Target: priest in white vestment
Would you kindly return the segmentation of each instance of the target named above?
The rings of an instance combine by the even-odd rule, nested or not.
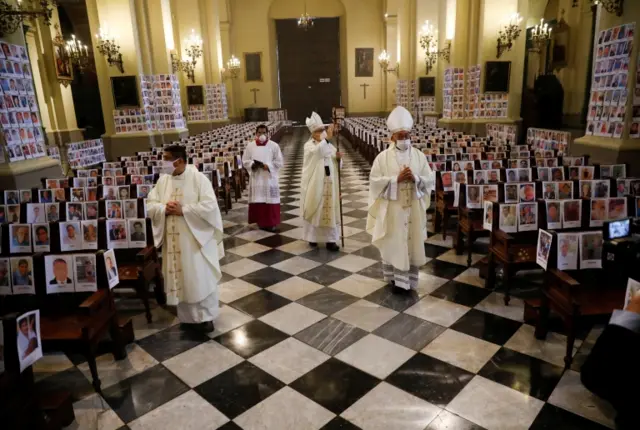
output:
[[[247,145],[242,158],[244,167],[250,174],[249,191],[249,199],[248,220],[249,224],[255,223],[263,230],[274,232],[280,221],[280,205],[279,172],[283,165],[283,157],[279,145],[268,138],[268,128],[262,124],[256,128],[256,139]]]
[[[305,143],[301,187],[301,209],[303,220],[303,240],[307,241],[312,247],[316,247],[318,242],[325,243],[327,248],[332,251],[339,251],[337,243],[340,237],[340,225],[338,172],[341,155],[331,143],[326,140],[332,138],[333,126],[326,127],[317,113],[313,112],[310,118],[306,118],[306,124],[313,136]]]
[[[382,258],[384,279],[400,290],[416,289],[418,283],[419,268],[427,262],[423,243],[427,237],[427,216],[426,211],[430,204],[430,192],[435,186],[435,177],[424,154],[411,146],[410,133],[413,126],[412,115],[403,107],[399,106],[392,111],[387,120],[387,127],[392,134],[390,147],[379,154],[374,161],[370,175],[369,209],[366,228],[368,233],[372,235],[372,244],[378,248]]]
[[[217,284],[222,275],[218,261],[224,256],[222,241],[223,237],[223,225],[216,197],[210,181],[192,165],[186,165],[187,156],[184,146],[174,145],[164,149],[163,159],[165,171],[173,173],[161,175],[156,185],[147,196],[147,212],[152,222],[155,247],[162,247],[163,274],[168,305],[177,306],[177,315],[184,327],[196,329],[205,332],[213,332],[213,320],[217,317],[219,309]]]

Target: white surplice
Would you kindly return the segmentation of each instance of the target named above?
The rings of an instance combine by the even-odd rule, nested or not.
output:
[[[367,221],[367,232],[372,235],[372,242],[380,251],[383,262],[383,269],[386,280],[394,280],[397,286],[407,289],[417,287],[418,268],[426,263],[424,243],[427,237],[427,218],[426,211],[430,204],[430,193],[435,185],[435,177],[424,154],[419,150],[413,147],[401,152],[392,144],[388,149],[380,153],[374,161],[370,175],[369,210]],[[397,177],[405,166],[410,167],[416,181],[398,184]]]
[[[340,239],[339,217],[339,201],[338,166],[336,156],[337,150],[333,145],[325,140],[317,142],[312,138],[305,143],[301,187],[301,211],[304,222],[303,227],[303,240],[315,243],[336,243]],[[325,166],[329,168],[330,176],[325,175]]]
[[[178,316],[182,323],[198,323],[215,320],[219,312],[217,284],[222,275],[218,260],[224,256],[222,220],[217,201],[210,181],[192,165],[188,165],[183,173],[175,176],[161,175],[156,185],[149,194],[147,200],[147,213],[152,221],[154,242],[157,248],[162,246],[164,282],[168,305],[177,305]],[[165,212],[166,204],[171,201],[181,202],[183,216],[167,216]]]
[[[255,203],[280,204],[279,178],[279,172],[283,165],[283,157],[279,145],[273,141],[269,141],[263,146],[258,146],[254,140],[247,145],[242,158],[244,168],[248,171],[250,176],[249,195],[249,203]],[[263,169],[251,170],[255,160],[259,161],[268,167],[269,171]]]

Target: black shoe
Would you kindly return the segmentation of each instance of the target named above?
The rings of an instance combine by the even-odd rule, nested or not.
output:
[[[317,243],[313,242],[309,242],[309,244],[312,248],[316,248],[318,245]]]
[[[196,325],[198,330],[199,331],[203,333],[210,333],[214,331],[215,329],[214,325],[212,321],[208,321]]]
[[[410,294],[411,290],[411,289],[408,290],[401,287],[396,286],[395,284],[396,283],[392,284],[392,292],[393,294],[402,295]]]
[[[181,330],[190,331],[204,333],[210,333],[214,331],[214,327],[213,322],[209,321],[208,322],[198,323],[181,323],[180,326]]]
[[[274,233],[276,232],[276,227],[274,226],[270,227],[260,227],[260,231],[261,230],[269,232]]]
[[[326,247],[329,251],[335,252],[339,251],[340,248],[339,247],[336,243],[328,243],[327,242]]]

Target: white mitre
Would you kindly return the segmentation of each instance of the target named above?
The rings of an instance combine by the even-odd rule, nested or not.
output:
[[[306,118],[306,125],[312,134],[314,131],[324,128],[325,126],[322,121],[322,119],[316,112],[312,112],[311,116],[310,118]]]
[[[390,114],[387,119],[387,126],[389,130],[392,134],[397,132],[404,131],[408,132],[411,131],[414,122],[410,112],[405,108],[401,106],[397,106]]]

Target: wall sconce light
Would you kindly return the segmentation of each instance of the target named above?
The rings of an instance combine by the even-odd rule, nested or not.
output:
[[[438,56],[443,58],[447,63],[450,63],[451,47],[452,43],[451,39],[446,40],[446,44],[445,48],[439,51],[438,52]]]
[[[183,71],[190,80],[195,84],[195,67],[199,58],[203,56],[202,43],[202,39],[196,35],[194,30],[192,29],[191,35],[185,39],[185,54],[186,60],[180,60],[175,53],[171,53],[172,69],[174,74],[178,71]]]
[[[99,34],[95,36],[98,39],[97,48],[101,55],[105,56],[109,66],[116,66],[121,73],[124,73],[122,55],[119,50],[120,48],[116,41],[116,36],[109,33],[107,27],[99,29]]]
[[[539,24],[535,26],[532,30],[531,34],[531,38],[532,48],[530,48],[529,52],[541,52],[542,48],[546,47],[547,44],[551,37],[551,27],[541,19]]]
[[[42,17],[46,25],[50,25],[53,11],[57,6],[55,0],[16,0],[16,6],[12,6],[5,0],[0,0],[0,36],[14,33],[22,25],[25,20]]]
[[[433,30],[433,27],[428,20],[422,25],[419,41],[422,48],[425,52],[425,58],[426,74],[428,75],[437,61],[438,55],[437,45],[438,41],[437,36],[438,32]]]
[[[588,0],[592,6],[602,5],[603,9],[610,13],[616,14],[619,18],[623,13],[623,6],[624,0]],[[574,8],[579,7],[579,0],[572,0],[572,7]]]
[[[230,59],[227,62],[227,67],[221,70],[221,76],[223,80],[231,79],[235,79],[239,76],[239,72],[241,67],[241,63],[239,59],[232,55]]]
[[[510,18],[509,24],[505,26],[503,30],[500,30],[497,42],[497,58],[500,58],[503,53],[512,49],[513,43],[519,36],[521,32],[520,24],[522,19],[517,12]]]
[[[380,54],[378,58],[379,64],[384,73],[393,73],[397,75],[399,74],[399,62],[395,67],[391,69],[389,68],[390,60],[390,56],[385,49]]]

